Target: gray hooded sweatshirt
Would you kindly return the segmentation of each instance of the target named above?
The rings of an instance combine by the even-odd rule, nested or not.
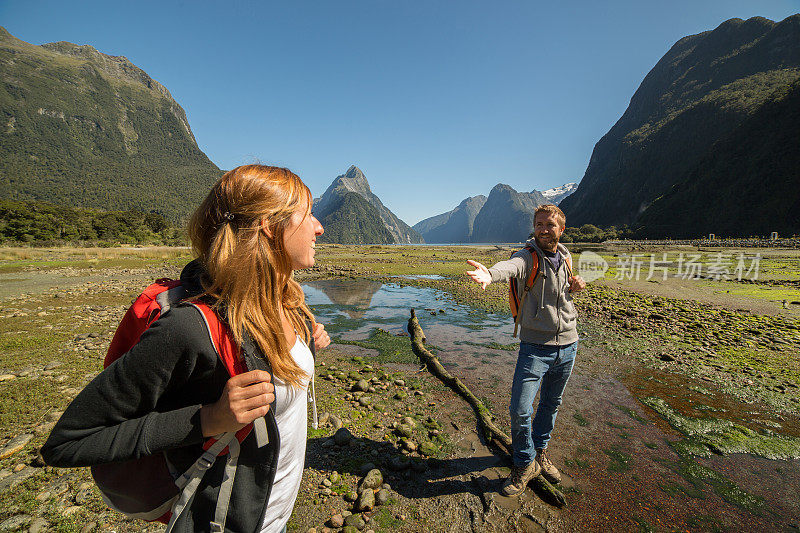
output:
[[[521,311],[519,339],[523,342],[546,345],[556,345],[563,346],[576,342],[578,338],[577,327],[577,314],[569,288],[567,264],[568,251],[562,244],[558,243],[558,250],[563,258],[557,272],[553,267],[551,261],[547,260],[539,247],[532,240],[528,242],[539,256],[539,267],[540,273],[524,300]],[[518,250],[509,260],[499,262],[488,269],[493,282],[506,282],[513,277],[517,278],[521,290],[532,268],[532,256],[526,249]]]

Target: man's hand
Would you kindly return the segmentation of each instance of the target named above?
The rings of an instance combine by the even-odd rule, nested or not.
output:
[[[569,292],[573,293],[578,292],[582,290],[586,287],[586,283],[581,277],[576,275],[569,278],[569,283],[570,285]]]
[[[324,325],[320,323],[316,323],[313,334],[314,341],[316,349],[322,349],[326,347],[330,344],[331,340],[328,334],[325,330]]]
[[[208,437],[231,431],[237,431],[254,420],[267,414],[270,405],[274,400],[274,389],[269,372],[261,370],[254,370],[231,377],[227,382],[220,398],[216,403],[203,406],[200,411],[201,428],[204,436]]]
[[[466,262],[475,268],[475,270],[465,272],[475,282],[480,284],[483,290],[492,282],[491,275],[486,267],[477,261],[469,260]]]

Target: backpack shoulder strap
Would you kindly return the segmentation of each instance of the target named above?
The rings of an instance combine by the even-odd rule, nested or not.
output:
[[[531,270],[525,284],[525,291],[530,290],[539,274],[540,270],[539,256],[536,250],[530,245],[527,245],[523,248],[531,254],[532,260],[532,265]]]
[[[208,305],[198,300],[195,300],[189,303],[198,310],[205,322],[207,331],[217,354],[230,375],[234,376],[248,371],[248,367],[241,350],[235,342],[228,326],[220,320],[216,312]],[[259,447],[269,443],[265,421],[262,417],[236,432],[236,437],[239,442],[243,441],[255,427],[257,443]],[[204,445],[204,449],[208,450],[217,439],[209,438]],[[228,454],[228,448],[224,448],[220,455]]]

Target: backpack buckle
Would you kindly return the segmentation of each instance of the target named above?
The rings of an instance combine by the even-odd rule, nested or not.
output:
[[[206,451],[196,462],[197,466],[200,470],[207,470],[215,463],[216,456],[211,454]]]

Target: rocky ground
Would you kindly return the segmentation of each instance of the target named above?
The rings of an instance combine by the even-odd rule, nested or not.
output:
[[[608,281],[594,284],[578,299],[582,336],[579,359],[562,406],[550,453],[565,475],[561,488],[568,502],[562,509],[531,489],[520,498],[508,499],[498,493],[509,464],[503,452],[488,446],[470,408],[415,363],[407,338],[388,339],[382,344],[336,344],[319,354],[316,380],[320,428],[309,428],[307,464],[290,531],[645,531],[800,531],[800,390],[800,324],[794,310],[779,303],[764,311],[762,298],[752,298],[752,308],[713,298],[742,284],[698,285],[697,297],[670,298],[658,283],[638,287]],[[103,505],[86,469],[66,470],[45,466],[36,452],[65,405],[102,367],[102,359],[116,324],[133,297],[153,278],[178,275],[178,266],[189,258],[187,250],[55,251],[0,253],[0,477],[0,530],[57,531],[139,531],[160,528],[123,518]],[[436,288],[485,311],[505,312],[505,288],[493,284],[485,293],[464,282],[465,259],[474,258],[488,265],[509,255],[504,247],[328,247],[320,248],[317,268],[300,274],[301,278],[363,279]],[[496,422],[506,430],[510,378],[483,379],[491,365],[513,366],[514,351],[500,348],[501,357],[477,358],[473,366],[452,369],[496,415]],[[785,282],[792,282],[800,269],[794,256],[773,256],[775,271],[786,271]],[[423,328],[448,317],[434,313],[420,318]],[[394,277],[437,273],[438,279]]]

